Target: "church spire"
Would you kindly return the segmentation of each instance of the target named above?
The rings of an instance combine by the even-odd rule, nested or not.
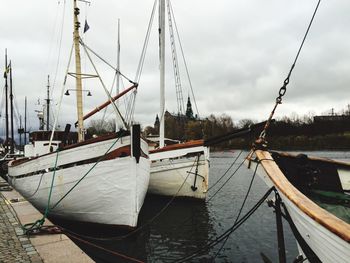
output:
[[[188,97],[187,106],[186,112],[186,116],[187,118],[192,120],[193,119],[194,119],[192,107],[189,95]]]

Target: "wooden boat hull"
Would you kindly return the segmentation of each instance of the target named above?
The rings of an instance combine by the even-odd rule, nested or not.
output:
[[[180,147],[162,151],[150,153],[151,165],[151,172],[148,193],[151,194],[173,197],[173,196],[180,197],[200,199],[205,199],[208,190],[209,168],[209,148],[202,146],[194,146],[182,148]]]
[[[257,164],[256,160],[261,160],[257,170],[258,175],[262,178],[269,187],[275,186],[296,228],[303,239],[311,249],[317,256],[321,262],[349,262],[350,254],[350,225],[344,221],[338,218],[320,207],[302,193],[289,182],[273,159],[269,152],[263,151],[256,151],[256,159],[250,162],[253,171]],[[304,252],[298,243],[299,252],[306,258]]]
[[[127,155],[127,151],[130,147],[130,136],[120,138],[110,150],[111,155],[107,155],[106,159],[100,160],[96,166],[97,158],[104,155],[117,139],[112,139],[88,144],[78,147],[65,150],[58,154],[57,166],[50,204],[52,208],[61,198],[65,198],[56,207],[50,210],[50,215],[69,220],[111,225],[135,227],[137,223],[138,215],[141,208],[148,188],[150,167],[150,160],[146,157],[141,155],[138,164],[133,156]],[[51,153],[23,163],[9,165],[9,178],[12,185],[18,191],[40,211],[44,211],[47,205],[54,169],[53,169],[56,159],[56,153]],[[69,190],[85,175],[87,176],[65,197]],[[142,140],[141,147],[147,154],[148,145]],[[118,153],[123,156],[113,156]]]

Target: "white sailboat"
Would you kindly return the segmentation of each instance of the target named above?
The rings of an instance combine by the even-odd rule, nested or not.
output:
[[[165,0],[159,0],[159,25],[160,67],[160,117],[159,140],[159,149],[150,150],[151,168],[150,182],[149,186],[148,193],[166,196],[189,197],[199,199],[205,199],[208,188],[209,172],[209,148],[205,146],[203,140],[192,141],[171,145],[165,145],[164,140],[165,133],[164,129],[165,125],[165,97],[164,93],[165,87]]]
[[[27,147],[26,158],[13,161],[9,164],[9,179],[13,187],[17,190],[40,211],[44,211],[49,205],[49,215],[76,221],[117,226],[135,227],[137,225],[138,215],[143,204],[149,183],[150,163],[148,155],[148,145],[140,136],[140,125],[133,125],[130,131],[124,123],[125,129],[115,133],[86,140],[84,138],[84,132],[82,98],[82,77],[80,61],[80,42],[77,0],[74,0],[74,40],[76,71],[74,75],[76,79],[78,123],[78,143],[66,144],[67,129],[65,133],[52,133],[50,139],[39,132],[32,134],[32,144]],[[136,83],[133,88],[137,87]]]
[[[277,152],[272,152],[265,150],[256,150],[249,160],[253,171],[258,164],[257,171],[258,175],[262,178],[269,187],[274,186],[277,190],[282,202],[285,206],[296,229],[294,234],[298,236],[297,240],[300,253],[302,257],[299,262],[349,262],[350,256],[350,216],[349,212],[350,192],[350,164],[323,158],[314,158],[303,155],[297,156],[285,153]]]

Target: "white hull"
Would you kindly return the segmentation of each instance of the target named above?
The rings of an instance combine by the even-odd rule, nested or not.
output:
[[[208,188],[209,166],[209,149],[205,147],[201,146],[199,147],[195,147],[168,151],[156,153],[151,153],[150,157],[152,161],[151,166],[151,172],[148,193],[153,194],[171,197],[175,196],[178,197],[187,197],[205,200]],[[200,154],[199,161],[196,154]]]
[[[292,220],[301,236],[312,250],[322,262],[345,262],[343,263],[349,262],[350,256],[350,243],[340,237],[318,222],[306,213],[286,196],[282,191],[278,191],[282,200],[284,203]],[[278,187],[271,179],[262,165],[259,165],[257,172],[260,177],[264,180],[269,187],[275,186],[278,190]],[[306,259],[306,257],[299,244],[298,245],[299,251]],[[252,161],[252,165],[256,166],[256,163]],[[307,259],[302,262],[309,262]],[[252,166],[252,170],[256,169]],[[332,217],[334,216],[327,213]],[[265,162],[271,162],[270,160]],[[300,202],[304,202],[301,199]]]
[[[116,139],[104,141],[93,143],[62,151],[58,155],[58,170],[56,170],[50,205],[52,208],[87,172],[88,174],[54,209],[50,210],[50,215],[58,216],[70,220],[102,224],[135,227],[137,223],[138,215],[141,208],[148,188],[150,163],[147,158],[141,157],[138,164],[134,157],[128,156],[101,161],[93,168],[96,161],[85,164],[69,165],[80,160],[87,160],[104,155]],[[31,161],[9,167],[9,174],[12,185],[40,211],[44,211],[47,205],[52,180],[54,163],[56,159],[56,153],[42,156]],[[109,152],[130,145],[130,137],[124,137],[115,144]],[[34,171],[35,175],[21,176],[25,170],[27,174]],[[147,152],[147,145],[142,141],[141,147]],[[50,171],[38,172],[51,167]]]

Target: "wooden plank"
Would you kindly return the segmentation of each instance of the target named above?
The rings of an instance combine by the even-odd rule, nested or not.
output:
[[[168,151],[182,149],[201,146],[205,145],[203,140],[194,140],[192,141],[186,142],[184,143],[174,144],[157,149],[148,151],[151,153],[155,153]]]

